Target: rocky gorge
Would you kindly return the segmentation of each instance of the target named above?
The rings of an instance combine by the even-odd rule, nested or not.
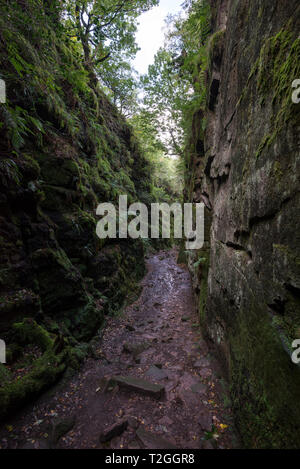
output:
[[[159,179],[165,170],[152,155],[161,152],[165,157],[171,151],[152,135],[159,133],[155,117],[163,128],[166,118],[156,110],[145,117],[134,105],[128,117],[111,97],[111,89],[127,85],[125,74],[114,83],[118,68],[99,69],[111,52],[92,63],[91,51],[101,50],[105,35],[99,34],[101,43],[87,47],[84,35],[72,32],[75,27],[85,27],[86,3],[37,0],[18,0],[1,4],[0,27],[1,78],[6,83],[6,102],[0,104],[0,338],[6,342],[6,363],[0,363],[0,447],[11,449],[74,448],[121,449],[270,449],[300,448],[300,368],[292,360],[293,342],[300,339],[300,253],[299,222],[300,130],[299,105],[293,84],[300,77],[299,6],[297,0],[217,0],[188,2],[190,19],[196,11],[199,50],[190,45],[191,37],[181,24],[182,50],[170,54],[166,75],[159,59],[160,79],[152,108],[168,90],[163,80],[173,75],[181,86],[188,72],[189,79],[182,105],[183,134],[178,167],[184,188],[178,197],[179,178],[172,185],[167,181],[172,175],[168,167],[166,180]],[[205,243],[201,249],[190,250],[172,240],[120,239],[98,239],[96,207],[105,201],[117,204],[121,195],[126,195],[129,203],[203,203],[205,207]],[[126,16],[113,28],[119,42],[131,42],[118,31],[132,25]],[[87,2],[96,8],[95,32],[99,26],[101,2]],[[112,21],[118,13],[111,1]],[[196,92],[185,110],[193,86]],[[146,81],[156,76],[152,67]],[[134,1],[136,9],[142,4],[152,2]],[[120,58],[118,48],[110,54]]]

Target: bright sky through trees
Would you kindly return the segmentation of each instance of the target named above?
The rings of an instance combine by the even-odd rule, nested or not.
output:
[[[168,14],[175,14],[180,11],[183,0],[160,0],[160,5],[141,15],[140,20],[140,25],[136,37],[137,43],[141,49],[138,53],[134,63],[135,69],[141,74],[147,73],[148,67],[153,61],[155,55],[159,48],[163,46],[164,40],[164,22]]]

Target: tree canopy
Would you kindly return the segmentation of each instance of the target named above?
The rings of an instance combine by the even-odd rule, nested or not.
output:
[[[183,3],[184,14],[169,17],[167,23],[168,28],[166,36],[165,46],[158,51],[155,57],[154,64],[149,66],[148,73],[140,79],[144,95],[143,105],[150,115],[157,130],[167,139],[168,152],[174,155],[183,156],[187,130],[189,126],[189,118],[192,113],[193,108],[199,108],[205,102],[206,96],[205,71],[207,64],[207,42],[210,29],[210,8],[207,0],[189,0]]]
[[[121,52],[131,58],[137,53],[137,46],[135,40],[136,25],[139,15],[154,6],[158,4],[158,0],[121,0],[117,1],[113,0],[68,0],[66,3],[67,24],[70,35],[79,40],[82,44],[86,66],[91,70],[111,57],[112,59]]]

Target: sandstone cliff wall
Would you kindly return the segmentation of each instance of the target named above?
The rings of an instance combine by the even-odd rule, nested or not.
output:
[[[207,207],[207,222],[210,228],[205,247],[197,256],[204,259],[194,272],[195,254],[190,260],[199,307],[200,317],[208,335],[217,345],[231,384],[233,402],[239,427],[245,444],[250,447],[300,447],[300,368],[291,362],[291,343],[300,336],[300,258],[299,217],[300,135],[299,106],[292,103],[292,81],[300,77],[299,5],[297,1],[222,0],[212,3],[214,33],[210,40],[209,51],[208,94],[206,111],[194,114],[192,181],[190,196],[194,201],[204,201]],[[207,120],[205,135],[198,131],[204,116]]]

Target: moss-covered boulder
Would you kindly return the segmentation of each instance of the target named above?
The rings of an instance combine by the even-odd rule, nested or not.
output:
[[[32,319],[24,319],[23,322],[14,324],[13,329],[13,339],[14,343],[8,345],[8,355],[12,357],[10,348],[15,349],[17,343],[18,347],[18,354],[9,359],[9,368],[5,365],[0,365],[0,374],[1,378],[0,389],[0,419],[8,415],[9,412],[14,411],[37,396],[50,385],[54,384],[64,371],[66,369],[68,349],[58,350],[55,336],[51,337],[49,333]]]

